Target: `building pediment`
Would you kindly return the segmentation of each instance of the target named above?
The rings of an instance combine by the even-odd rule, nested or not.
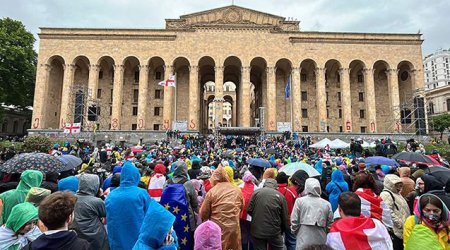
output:
[[[265,29],[269,29],[283,31],[299,31],[299,21],[287,21],[285,17],[278,16],[241,7],[233,5],[209,10],[195,13],[181,16],[179,19],[166,19],[166,29],[193,29],[205,27],[208,28],[221,28],[225,29],[230,28]]]

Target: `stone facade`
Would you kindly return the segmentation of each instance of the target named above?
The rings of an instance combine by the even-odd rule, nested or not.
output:
[[[255,125],[255,121],[259,116],[258,107],[265,107],[264,122],[266,131],[276,131],[278,122],[293,122],[293,131],[324,132],[374,132],[389,133],[401,130],[400,105],[412,99],[417,89],[424,89],[421,41],[421,34],[385,34],[314,32],[300,31],[299,21],[288,21],[282,17],[232,5],[166,20],[166,29],[93,29],[41,28],[32,129],[60,129],[65,122],[73,122],[77,86],[84,86],[84,113],[89,105],[96,104],[100,109],[99,120],[100,130],[164,130],[170,128],[174,120],[187,122],[189,131],[206,131],[209,123],[202,115],[207,109],[209,101],[214,101],[221,113],[224,96],[223,84],[230,81],[236,85],[235,115],[232,119],[236,126],[247,127]],[[205,82],[215,82],[214,100],[203,100]],[[176,73],[177,88],[159,86],[158,82],[168,78]],[[292,84],[291,98],[285,99],[285,88],[289,78]],[[92,122],[82,121],[86,131],[92,126]]]

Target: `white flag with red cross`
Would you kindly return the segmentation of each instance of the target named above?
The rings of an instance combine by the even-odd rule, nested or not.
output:
[[[166,87],[175,87],[176,85],[175,75],[170,75],[168,79],[160,82],[159,81],[158,85]]]
[[[81,129],[81,123],[66,123],[64,127],[64,133],[72,134],[76,133],[80,133]]]

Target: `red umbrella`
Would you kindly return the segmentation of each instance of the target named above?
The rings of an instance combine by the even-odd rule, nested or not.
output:
[[[142,153],[143,152],[142,148],[138,147],[135,147],[131,148],[132,152],[135,153]]]
[[[429,155],[426,156],[433,161],[432,167],[433,166],[443,166],[443,164],[439,162],[435,159]]]

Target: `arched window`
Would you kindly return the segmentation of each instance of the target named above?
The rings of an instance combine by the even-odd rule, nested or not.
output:
[[[447,99],[446,101],[447,107],[447,111],[450,111],[450,99]]]
[[[2,132],[5,133],[9,131],[7,131],[8,125],[8,123],[5,119],[2,124]]]

